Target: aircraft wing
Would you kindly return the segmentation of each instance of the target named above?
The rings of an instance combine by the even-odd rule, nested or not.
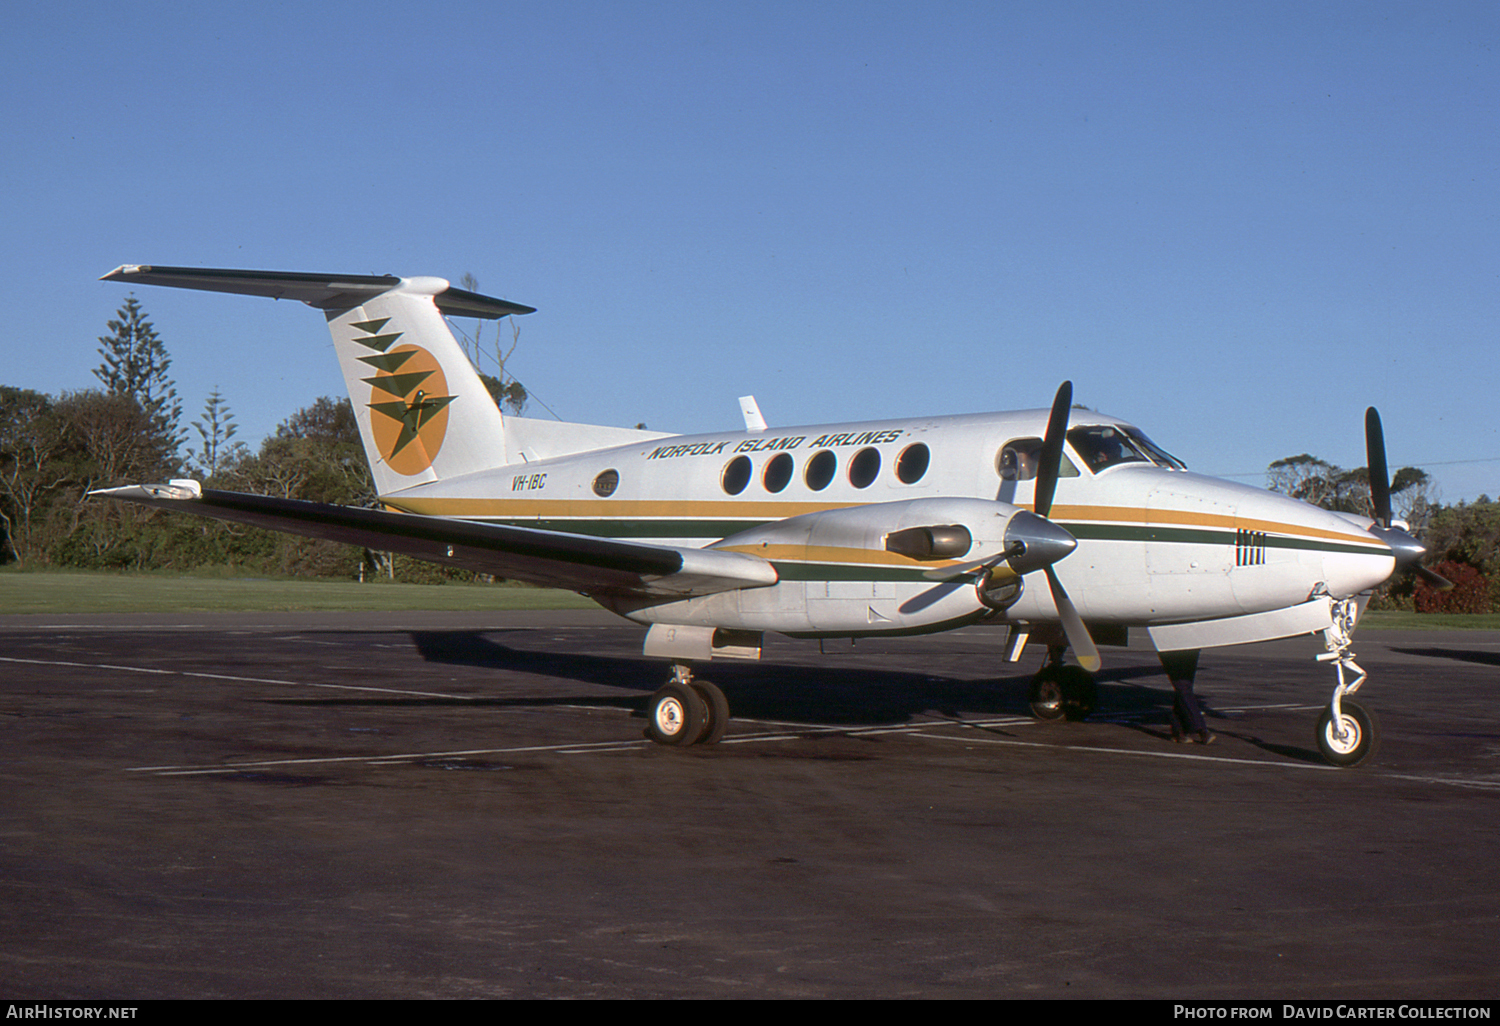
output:
[[[779,576],[768,561],[741,553],[628,542],[576,534],[204,489],[191,481],[100,489],[92,494],[269,529],[409,555],[424,560],[529,583],[591,594],[625,594],[679,598],[776,584]]]

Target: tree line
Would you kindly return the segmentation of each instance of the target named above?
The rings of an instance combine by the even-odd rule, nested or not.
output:
[[[1407,466],[1396,471],[1389,484],[1394,517],[1405,521],[1428,550],[1423,564],[1454,584],[1452,590],[1440,591],[1405,573],[1378,589],[1372,600],[1372,607],[1430,612],[1484,613],[1500,610],[1500,504],[1484,494],[1474,501],[1445,506],[1432,499],[1433,484],[1427,472]],[[1273,462],[1267,469],[1267,488],[1333,511],[1371,517],[1375,516],[1367,468],[1345,469],[1306,453]]]
[[[291,414],[254,450],[239,440],[233,414],[217,389],[206,399],[201,417],[185,427],[166,347],[132,295],[99,338],[98,387],[52,395],[0,384],[0,562],[33,567],[205,570],[353,578],[375,574],[405,580],[436,581],[469,574],[348,546],[84,497],[91,489],[191,476],[214,488],[353,506],[371,506],[376,498],[350,400],[324,397]],[[1438,592],[1407,576],[1388,583],[1375,597],[1375,605],[1426,611],[1489,612],[1500,608],[1500,504],[1487,497],[1446,507],[1432,499],[1433,483],[1423,470],[1405,467],[1390,482],[1394,511],[1428,547],[1428,565],[1456,585],[1450,592]],[[1373,510],[1366,468],[1346,470],[1307,453],[1272,462],[1266,474],[1269,489],[1339,512],[1371,517]],[[524,388],[505,374],[506,351],[496,342],[501,377],[480,374],[496,402],[518,414],[528,399]],[[465,347],[479,354],[478,331]]]
[[[207,487],[353,506],[373,506],[375,494],[350,400],[324,397],[293,413],[254,449],[240,441],[233,413],[217,388],[206,400],[201,417],[185,426],[167,348],[132,295],[107,326],[110,333],[99,338],[98,387],[52,395],[0,383],[0,562],[35,568],[221,570],[234,573],[307,575],[350,579],[373,574],[399,580],[429,582],[474,575],[387,554],[86,496],[91,489],[193,476]],[[526,394],[519,384],[481,375],[492,392],[518,413]]]

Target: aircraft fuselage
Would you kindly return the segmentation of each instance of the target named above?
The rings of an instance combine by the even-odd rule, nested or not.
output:
[[[776,585],[673,601],[600,601],[639,621],[833,635],[941,630],[964,622],[1055,621],[1058,612],[1046,587],[1023,588],[996,609],[997,580],[934,582],[931,569],[999,552],[1015,511],[1031,508],[1035,481],[1013,457],[1039,441],[1046,429],[1046,409],[654,438],[617,447],[519,463],[384,495],[383,502],[402,511],[617,538],[742,552],[769,560],[778,572]],[[1319,593],[1345,599],[1379,585],[1395,569],[1391,550],[1360,522],[1271,492],[1178,469],[1123,420],[1074,410],[1050,519],[1078,539],[1078,549],[1056,564],[1056,573],[1089,623],[1139,626],[1240,616],[1296,605]],[[889,550],[886,539],[895,531],[954,524],[969,525],[971,547],[924,560]],[[1101,438],[1143,442],[1129,456],[1099,451]]]

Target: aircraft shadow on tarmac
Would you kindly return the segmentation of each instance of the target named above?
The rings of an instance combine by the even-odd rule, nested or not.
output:
[[[1489,651],[1479,651],[1432,647],[1414,648],[1392,647],[1391,651],[1403,654],[1435,658],[1441,658],[1488,665],[1500,665],[1500,653]]]
[[[934,711],[955,718],[996,715],[1029,715],[1027,703],[1031,672],[1016,676],[963,678],[851,666],[808,666],[776,662],[772,659],[753,663],[715,663],[701,672],[724,691],[736,717],[816,724],[881,725],[909,722],[914,716]],[[549,652],[514,647],[495,640],[493,631],[427,631],[410,633],[420,655],[429,662],[496,669],[624,689],[642,694],[628,699],[593,699],[597,704],[629,707],[643,716],[647,698],[666,680],[665,664],[641,657]],[[1114,714],[1158,712],[1163,723],[1172,691],[1122,683],[1128,677],[1159,675],[1159,669],[1126,667],[1100,676],[1100,706]],[[579,705],[578,697],[559,700]]]
[[[781,663],[772,658],[752,663],[715,663],[702,674],[723,689],[737,718],[795,724],[871,727],[903,724],[930,712],[959,721],[995,716],[1030,717],[1027,699],[1033,670],[1005,677],[965,677],[882,668]],[[642,657],[553,652],[509,646],[493,636],[511,632],[490,630],[407,631],[421,658],[430,663],[481,668],[616,688],[638,694],[629,696],[542,694],[487,698],[443,697],[274,699],[275,704],[392,706],[539,707],[557,705],[623,708],[644,719],[648,698],[665,680],[664,663]],[[1169,686],[1140,684],[1136,678],[1162,678],[1155,666],[1124,666],[1098,673],[1098,706],[1091,720],[1165,740],[1173,692]],[[1225,717],[1205,702],[1205,714],[1216,731],[1279,757],[1301,762],[1321,762],[1320,754],[1310,748],[1272,743],[1248,733],[1226,728]],[[979,728],[1006,735],[1002,726],[989,725]]]

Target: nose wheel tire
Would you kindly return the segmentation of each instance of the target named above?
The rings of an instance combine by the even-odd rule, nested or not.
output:
[[[704,732],[708,711],[705,701],[693,685],[673,682],[665,685],[654,694],[648,708],[648,724],[645,735],[651,740],[663,745],[684,746],[696,743]]]
[[[1075,721],[1085,719],[1094,709],[1097,702],[1097,687],[1091,674],[1076,665],[1054,664],[1043,667],[1034,678],[1028,698],[1029,707],[1035,717],[1042,720],[1054,720],[1064,718]]]
[[[1357,766],[1365,762],[1375,753],[1379,740],[1378,724],[1373,715],[1351,699],[1343,698],[1340,702],[1340,730],[1335,729],[1331,707],[1323,709],[1317,728],[1317,743],[1323,758],[1332,765],[1345,768]]]
[[[1028,699],[1029,707],[1034,717],[1040,720],[1057,720],[1064,716],[1064,701],[1061,683],[1044,668],[1033,680]]]

